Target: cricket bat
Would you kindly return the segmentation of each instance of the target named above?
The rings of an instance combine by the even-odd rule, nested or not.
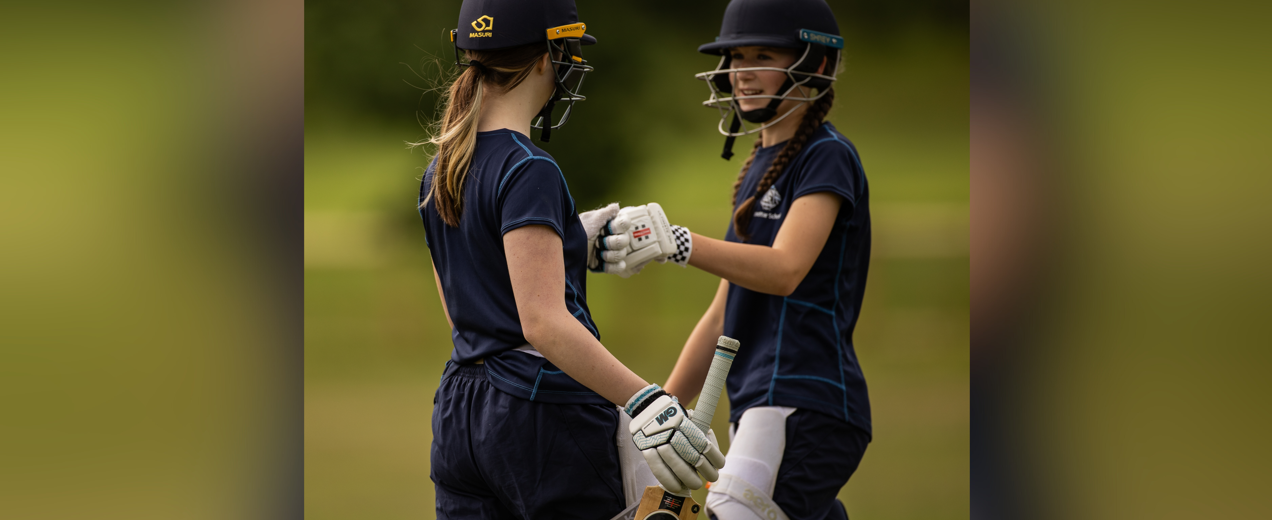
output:
[[[704,385],[693,413],[692,422],[705,433],[710,429],[720,395],[724,388],[725,380],[740,346],[738,340],[720,335]],[[659,486],[647,486],[634,516],[634,520],[696,520],[701,509],[691,496],[681,496],[670,493]]]

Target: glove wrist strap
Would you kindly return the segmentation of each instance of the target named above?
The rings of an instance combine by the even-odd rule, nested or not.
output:
[[[673,225],[671,227],[676,249],[671,255],[668,260],[682,267],[683,268],[687,266],[692,250],[692,238],[689,230],[682,226]]]
[[[634,418],[638,415],[653,402],[662,396],[669,395],[658,385],[654,384],[650,384],[633,395],[628,401],[625,407],[625,411],[629,416]]]

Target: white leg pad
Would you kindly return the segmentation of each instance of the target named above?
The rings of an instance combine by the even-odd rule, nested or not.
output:
[[[706,501],[706,509],[722,520],[787,520],[786,516],[772,500],[771,496],[775,488],[777,474],[785,448],[785,420],[797,409],[786,407],[754,407],[743,413],[733,435],[725,466],[720,471],[720,479],[711,485]]]
[[[721,520],[788,520],[788,518],[774,502],[770,496],[742,479],[732,475],[722,475],[711,487],[706,502],[706,509]]]

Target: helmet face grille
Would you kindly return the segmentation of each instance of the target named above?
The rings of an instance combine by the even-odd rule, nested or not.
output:
[[[789,116],[799,105],[780,115],[777,109],[783,100],[798,101],[802,104],[813,102],[821,98],[833,83],[839,66],[840,54],[837,49],[829,49],[822,45],[807,43],[801,58],[787,68],[763,67],[732,68],[732,59],[726,51],[715,70],[696,74],[696,78],[706,82],[711,92],[709,99],[703,102],[704,106],[719,109],[721,118],[717,128],[722,135],[733,137],[753,134],[773,125]],[[783,73],[788,77],[777,95],[764,94],[751,96],[735,96],[729,78],[731,74],[754,71],[774,71]],[[739,98],[752,99],[770,99],[769,104],[763,108],[747,111],[742,110],[738,102]],[[744,124],[726,129],[726,125],[735,115],[746,122],[762,124],[751,128]],[[816,72],[825,57],[827,67],[821,75]],[[812,89],[818,90],[815,95],[807,94]]]
[[[559,128],[568,122],[575,102],[587,100],[580,92],[586,74],[594,70],[582,56],[582,46],[579,38],[562,38],[548,41],[549,55],[554,57],[551,61],[554,71],[556,89],[539,116],[532,122],[531,127],[536,129],[547,130]],[[566,107],[559,118],[553,121],[555,103],[565,103]]]

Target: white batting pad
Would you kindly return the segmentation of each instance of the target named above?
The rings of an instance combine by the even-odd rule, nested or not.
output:
[[[784,452],[786,419],[798,409],[789,407],[753,407],[744,412],[737,425],[727,457],[727,463],[720,471],[720,480],[710,487],[705,506],[723,519],[786,519],[785,515],[772,502],[771,496],[775,488],[777,474]]]

